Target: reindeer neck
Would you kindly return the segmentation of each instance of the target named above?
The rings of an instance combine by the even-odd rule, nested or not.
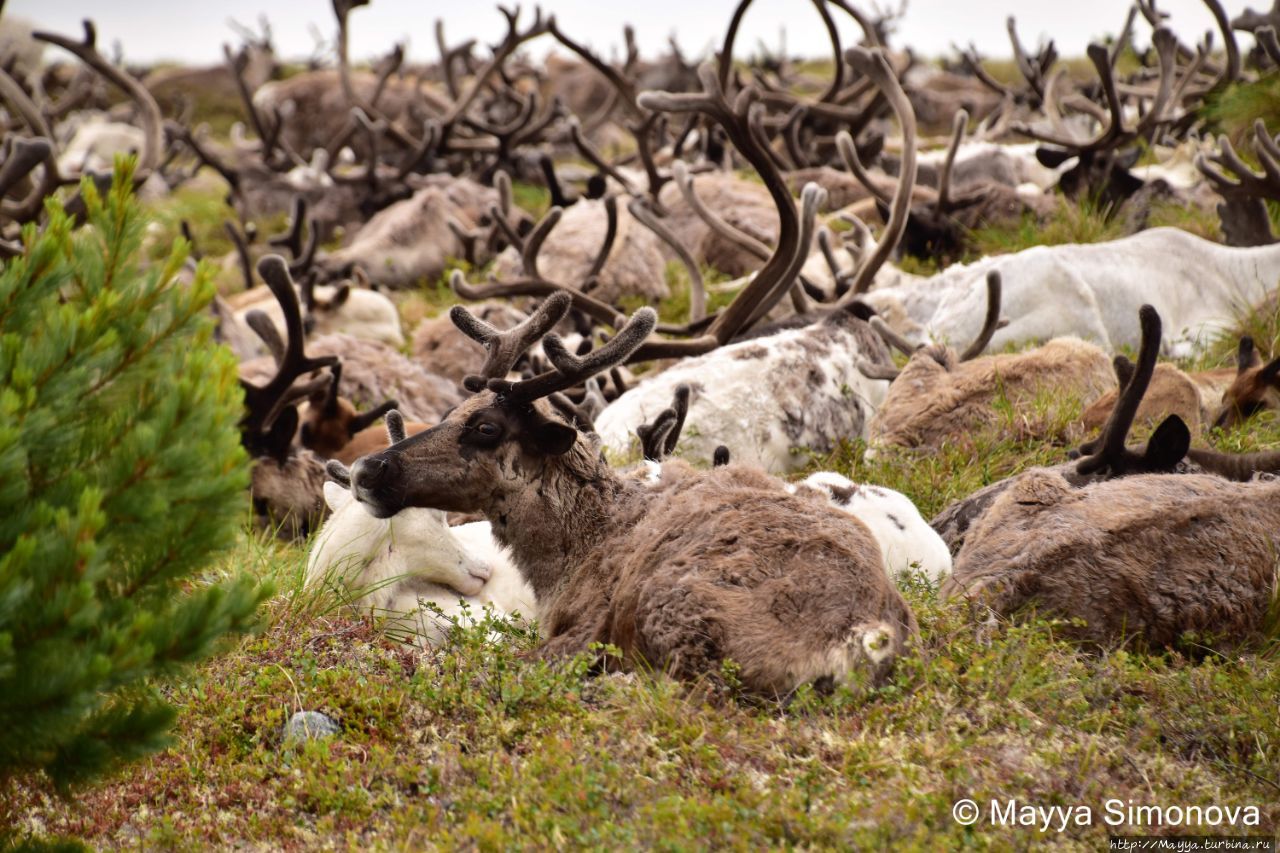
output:
[[[541,471],[527,477],[527,482],[518,490],[499,497],[486,511],[496,539],[511,549],[516,564],[541,602],[549,600],[569,578],[573,570],[615,527],[615,519],[627,493],[638,487],[620,479],[595,451],[580,441],[565,457],[545,459]]]

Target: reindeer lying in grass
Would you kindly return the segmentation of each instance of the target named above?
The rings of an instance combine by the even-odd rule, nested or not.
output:
[[[779,481],[738,464],[700,472],[681,463],[668,463],[654,486],[617,476],[601,458],[596,441],[559,419],[544,399],[622,361],[642,344],[657,320],[651,309],[642,309],[608,344],[579,360],[552,334],[542,344],[555,368],[524,381],[506,379],[514,360],[568,312],[570,296],[556,293],[523,325],[504,333],[480,323],[459,306],[451,311],[456,323],[489,350],[484,371],[466,381],[473,394],[438,426],[358,461],[352,469],[353,492],[375,517],[388,518],[409,506],[484,513],[538,597],[544,656],[557,657],[586,652],[593,642],[610,643],[622,650],[621,666],[650,665],[682,678],[715,677],[728,658],[740,664],[742,685],[757,694],[782,695],[807,682],[882,677],[917,633],[914,615],[887,578],[876,542],[866,527],[814,497],[791,496]]]
[[[1280,357],[1264,363],[1251,337],[1245,336],[1239,341],[1236,367],[1200,371],[1187,373],[1168,363],[1157,364],[1148,389],[1136,414],[1137,422],[1154,425],[1171,415],[1177,415],[1186,423],[1192,435],[1198,435],[1211,426],[1226,429],[1236,426],[1257,412],[1280,407]],[[1103,426],[1135,368],[1125,356],[1116,356],[1113,365],[1121,387],[1108,392],[1086,408],[1081,417],[1081,424],[1090,432]]]
[[[1090,645],[1107,647],[1131,641],[1152,648],[1172,646],[1189,636],[1225,649],[1257,638],[1274,603],[1280,554],[1280,484],[1273,478],[1249,481],[1254,473],[1280,468],[1280,452],[1238,456],[1189,448],[1190,432],[1176,415],[1160,424],[1145,447],[1128,449],[1124,440],[1153,372],[1160,339],[1160,320],[1154,309],[1142,308],[1143,344],[1139,362],[1099,439],[1082,447],[1083,459],[1058,468],[1034,469],[984,490],[943,514],[947,521],[967,520],[952,576],[942,587],[943,594],[975,601],[1007,619],[1028,610],[1079,621],[1061,630]]]
[[[433,646],[444,639],[451,624],[469,625],[486,613],[531,618],[536,615],[534,595],[510,560],[509,551],[493,542],[488,521],[448,527],[443,511],[408,507],[387,520],[373,517],[351,496],[349,471],[339,462],[330,462],[327,470],[332,481],[324,484],[325,499],[332,514],[317,536],[307,566],[307,584],[337,586],[358,608],[372,612],[392,634]],[[388,444],[405,438],[403,422],[395,412],[387,418]]]
[[[893,380],[885,399],[870,422],[868,431],[870,447],[933,448],[1000,419],[995,400],[1002,398],[1017,408],[1038,393],[1051,392],[1056,399],[1087,400],[1102,392],[1110,377],[1107,357],[1098,347],[1075,338],[1060,338],[1023,353],[979,356],[997,329],[1000,314],[1002,283],[1000,273],[994,270],[987,275],[987,312],[982,330],[962,354],[940,344],[913,347],[877,317],[870,322],[887,340],[911,358],[902,370],[867,364],[859,366],[871,378]]]
[[[1225,247],[1173,228],[1155,228],[1113,242],[1085,245],[1038,246],[1013,254],[986,258],[971,264],[955,265],[934,276],[874,289],[862,298],[890,321],[894,329],[913,342],[974,340],[979,330],[985,294],[981,282],[990,271],[999,271],[1005,282],[1002,313],[1010,322],[991,337],[987,351],[999,351],[1010,345],[1074,335],[1111,351],[1140,345],[1140,329],[1134,319],[1141,304],[1154,305],[1172,332],[1167,354],[1178,358],[1195,354],[1275,290],[1280,278],[1280,245],[1243,249]]]

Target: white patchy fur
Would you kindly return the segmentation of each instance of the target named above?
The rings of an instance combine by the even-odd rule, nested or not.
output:
[[[1163,318],[1165,354],[1181,358],[1198,353],[1276,289],[1280,279],[1280,244],[1255,248],[1232,248],[1213,243],[1176,228],[1156,228],[1108,243],[1038,246],[1013,254],[987,258],[965,265],[953,265],[935,276],[877,288],[862,297],[913,343],[971,341],[977,336],[985,314],[987,271],[1000,270],[1003,279],[1002,316],[1010,322],[993,336],[985,352],[999,352],[1009,346],[1073,335],[1095,343],[1109,351],[1140,346],[1138,308],[1151,303]]]
[[[406,509],[389,519],[374,519],[345,489],[329,481],[323,487],[332,515],[318,534],[307,565],[307,585],[340,583],[358,597],[355,602],[360,609],[373,612],[389,630],[428,645],[442,641],[453,619],[464,625],[474,623],[487,609],[498,615],[518,614],[529,619],[536,615],[535,597],[512,562],[508,551],[493,541],[488,521],[448,527],[443,512],[417,508]],[[442,616],[423,606],[429,603],[441,608]]]
[[[818,472],[797,484],[788,484],[788,490],[794,492],[805,487],[823,492],[832,506],[859,520],[866,525],[879,545],[888,576],[893,579],[906,572],[919,571],[936,584],[950,574],[952,566],[950,551],[939,535],[932,529],[909,498],[899,492],[883,487],[857,484],[845,477],[833,472]]]
[[[774,474],[795,470],[806,464],[808,456],[797,448],[808,448],[820,453],[833,449],[840,440],[865,437],[867,424],[887,393],[888,382],[866,378],[855,367],[861,353],[857,338],[846,328],[832,325],[829,333],[820,331],[821,323],[730,345],[698,357],[685,359],[669,369],[644,381],[613,401],[594,421],[606,449],[619,457],[632,452],[636,428],[670,406],[676,385],[689,384],[691,392],[688,414],[675,454],[691,462],[710,465],[717,445],[728,447],[732,461],[758,465]]]
[[[398,312],[393,302],[385,294],[359,287],[351,287],[346,300],[335,308],[326,307],[332,300],[337,290],[335,286],[321,285],[314,288],[315,297],[320,306],[308,315],[313,322],[309,337],[339,333],[363,340],[369,340],[395,347],[403,346],[405,340],[402,331]],[[243,324],[247,312],[255,309],[266,312],[284,339],[286,333],[283,314],[276,299],[264,285],[247,292],[237,299],[236,319]]]

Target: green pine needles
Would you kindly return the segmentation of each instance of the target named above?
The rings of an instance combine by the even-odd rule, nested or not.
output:
[[[162,747],[174,712],[158,693],[154,679],[209,653],[219,636],[251,627],[255,608],[270,592],[248,577],[225,580],[197,576],[221,550],[234,543],[245,504],[247,461],[237,436],[242,400],[233,356],[213,343],[211,324],[204,311],[214,292],[210,270],[201,268],[189,286],[176,281],[188,247],[176,244],[165,263],[145,270],[138,265],[145,221],[132,195],[133,165],[121,160],[105,199],[85,180],[86,224],[80,228],[55,200],[46,201],[47,223],[23,232],[25,252],[0,270],[0,779],[41,770],[63,790]]]

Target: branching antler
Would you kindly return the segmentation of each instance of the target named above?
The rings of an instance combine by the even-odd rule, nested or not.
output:
[[[91,20],[84,19],[84,39],[78,42],[57,34],[40,31],[31,34],[35,39],[53,44],[70,52],[103,77],[124,91],[139,107],[144,138],[143,148],[139,155],[136,181],[140,182],[146,179],[159,165],[164,146],[163,122],[159,107],[150,92],[132,77],[103,57],[96,48],[96,30]]]
[[[476,317],[462,306],[453,306],[449,316],[459,330],[486,348],[486,358],[479,374],[466,376],[462,385],[472,392],[483,390],[489,382],[504,379],[527,349],[544,336],[567,314],[572,300],[566,292],[556,292],[544,301],[541,306],[517,326],[503,332]]]
[[[243,380],[246,414],[241,423],[242,434],[250,447],[270,431],[276,420],[287,406],[321,388],[330,380],[325,376],[295,386],[295,381],[305,374],[338,363],[338,356],[310,357],[305,355],[302,317],[297,294],[285,260],[277,255],[268,255],[259,260],[258,271],[280,305],[286,325],[286,342],[280,349],[277,332],[275,345],[264,335],[264,341],[273,352],[279,351],[276,374],[265,386],[258,386]],[[262,325],[260,321],[250,320],[251,327],[257,328]]]

